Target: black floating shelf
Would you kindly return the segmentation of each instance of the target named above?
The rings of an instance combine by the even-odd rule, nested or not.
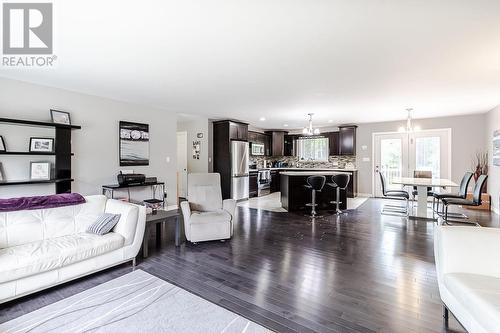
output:
[[[64,128],[77,129],[81,129],[81,126],[75,125],[68,125],[49,122],[35,121],[17,119],[7,118],[0,118],[0,123],[7,123],[21,125],[40,127],[51,127]]]
[[[41,184],[59,183],[62,182],[74,181],[74,179],[70,178],[60,178],[60,179],[40,180],[14,180],[8,181],[10,180],[4,181],[0,181],[0,186],[17,185]]]
[[[57,154],[54,152],[34,152],[16,151],[9,151],[5,152],[0,152],[0,155],[26,155],[45,156],[54,156]],[[72,157],[74,154],[75,153],[71,153]]]

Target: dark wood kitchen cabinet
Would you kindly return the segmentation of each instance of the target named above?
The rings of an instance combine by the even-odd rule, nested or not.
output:
[[[289,133],[288,132],[282,131],[273,131],[271,132],[267,132],[271,137],[271,156],[284,156],[284,152],[285,134]]]
[[[357,126],[353,125],[347,126],[339,126],[339,151],[340,155],[356,155],[356,130]]]
[[[229,139],[232,140],[236,140],[247,141],[248,139],[248,124],[240,123],[238,122],[228,121],[229,127]]]
[[[284,156],[294,156],[295,154],[294,147],[295,141],[297,138],[297,136],[295,135],[291,135],[285,134],[284,137]]]
[[[271,170],[270,173],[271,178],[270,191],[272,193],[281,191],[280,190],[280,172],[277,170]]]
[[[258,195],[258,171],[256,170],[250,170],[249,175],[249,196],[250,198],[259,196]]]
[[[339,141],[339,131],[335,131],[337,132],[333,132],[327,133],[327,134],[329,141],[329,155],[331,156],[335,156],[340,155],[340,153],[339,148],[340,150]]]

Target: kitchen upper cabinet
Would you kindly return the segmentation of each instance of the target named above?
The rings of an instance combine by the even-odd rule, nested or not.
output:
[[[273,132],[268,132],[271,136],[271,156],[284,156],[284,146],[285,140],[284,141],[285,134],[288,132],[280,131],[271,131]]]
[[[327,133],[327,134],[329,141],[329,155],[331,156],[335,156],[340,155],[339,135],[339,131],[335,131],[337,132],[333,132]]]
[[[248,139],[248,124],[241,123],[230,121],[229,122],[229,138],[232,140],[238,140],[247,141]]]
[[[352,125],[350,126],[343,126],[339,127],[339,151],[340,155],[356,155],[356,130],[357,126]]]
[[[297,136],[295,135],[291,135],[285,134],[284,137],[284,156],[294,156],[294,143],[297,138]]]

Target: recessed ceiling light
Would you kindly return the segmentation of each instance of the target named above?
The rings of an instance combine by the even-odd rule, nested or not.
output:
[[[267,120],[266,119],[265,117],[262,117],[258,120],[263,121]]]
[[[329,121],[328,119],[328,123],[332,123],[334,121],[330,119]]]
[[[285,127],[286,127],[290,126],[287,124],[282,125]]]

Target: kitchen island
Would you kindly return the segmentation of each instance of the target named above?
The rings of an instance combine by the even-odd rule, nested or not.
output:
[[[335,209],[334,204],[329,202],[336,200],[336,191],[333,187],[326,185],[331,182],[332,175],[347,173],[339,171],[285,171],[280,173],[280,186],[282,207],[288,211],[296,211],[308,209],[311,207],[306,207],[306,204],[311,202],[311,191],[305,187],[308,177],[318,175],[326,177],[326,182],[322,191],[316,193],[316,202],[318,205],[317,209]],[[340,192],[341,201],[340,208],[342,210],[347,209],[347,198],[346,191],[342,190]]]

